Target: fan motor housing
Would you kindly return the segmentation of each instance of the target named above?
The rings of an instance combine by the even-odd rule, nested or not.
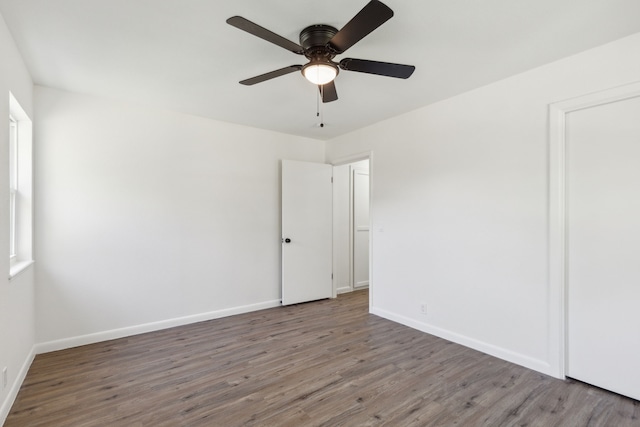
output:
[[[338,31],[337,29],[331,26],[323,24],[316,24],[305,28],[300,34],[300,45],[303,47],[305,56],[310,59],[321,57],[331,60],[334,56],[326,46],[331,39]]]

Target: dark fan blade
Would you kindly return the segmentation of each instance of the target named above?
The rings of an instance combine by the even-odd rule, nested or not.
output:
[[[393,12],[389,7],[377,0],[372,0],[336,34],[332,38],[329,42],[329,47],[339,54],[344,52],[352,46],[388,20],[393,16]]]
[[[320,91],[322,97],[323,103],[326,103],[334,101],[338,99],[336,88],[334,81],[332,81],[324,85],[319,85],[318,87]]]
[[[342,70],[353,71],[373,74],[391,77],[401,78],[405,79],[411,76],[415,69],[415,66],[366,60],[358,59],[346,58],[340,61],[339,65]]]
[[[290,51],[297,54],[303,54],[304,49],[299,45],[256,24],[240,16],[235,16],[230,18],[226,21],[228,24],[240,29]]]
[[[259,83],[281,76],[297,71],[301,71],[302,67],[301,65],[294,65],[287,67],[270,72],[251,78],[240,81],[239,83],[245,85],[253,85]]]

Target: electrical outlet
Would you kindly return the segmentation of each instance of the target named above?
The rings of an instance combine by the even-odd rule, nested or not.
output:
[[[420,305],[420,313],[426,315],[427,313],[427,304],[425,302],[421,302]]]
[[[2,371],[2,388],[5,389],[8,383],[8,374],[7,367],[4,367]]]

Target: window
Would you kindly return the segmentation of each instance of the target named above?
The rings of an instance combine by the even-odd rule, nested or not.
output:
[[[9,278],[13,277],[33,263],[32,256],[32,127],[31,121],[13,95],[10,92],[9,141],[9,231],[9,245],[10,267]]]
[[[17,121],[11,116],[9,117],[10,123],[9,161],[9,180],[10,200],[9,202],[10,210],[9,214],[10,218],[10,234],[9,238],[10,246],[10,259],[13,260],[16,256],[16,197],[18,189],[17,186],[17,173],[18,169],[17,144],[18,139],[17,132]]]

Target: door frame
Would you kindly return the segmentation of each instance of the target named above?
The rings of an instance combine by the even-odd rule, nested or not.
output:
[[[372,308],[373,294],[373,286],[374,282],[373,275],[373,245],[374,237],[372,232],[373,230],[373,218],[374,216],[372,198],[373,190],[373,151],[366,151],[347,156],[337,158],[329,163],[333,166],[340,166],[364,160],[369,160],[369,245],[369,307]],[[334,274],[333,285],[333,298],[337,297],[337,287],[336,278]],[[333,259],[334,271],[337,264],[335,250]]]
[[[567,269],[567,219],[566,214],[567,192],[567,159],[566,140],[567,136],[566,117],[571,112],[633,98],[640,97],[640,81],[549,104],[549,131],[548,196],[548,280],[549,288],[550,326],[549,330],[550,370],[551,374],[562,379],[566,378],[567,355],[568,303]]]

